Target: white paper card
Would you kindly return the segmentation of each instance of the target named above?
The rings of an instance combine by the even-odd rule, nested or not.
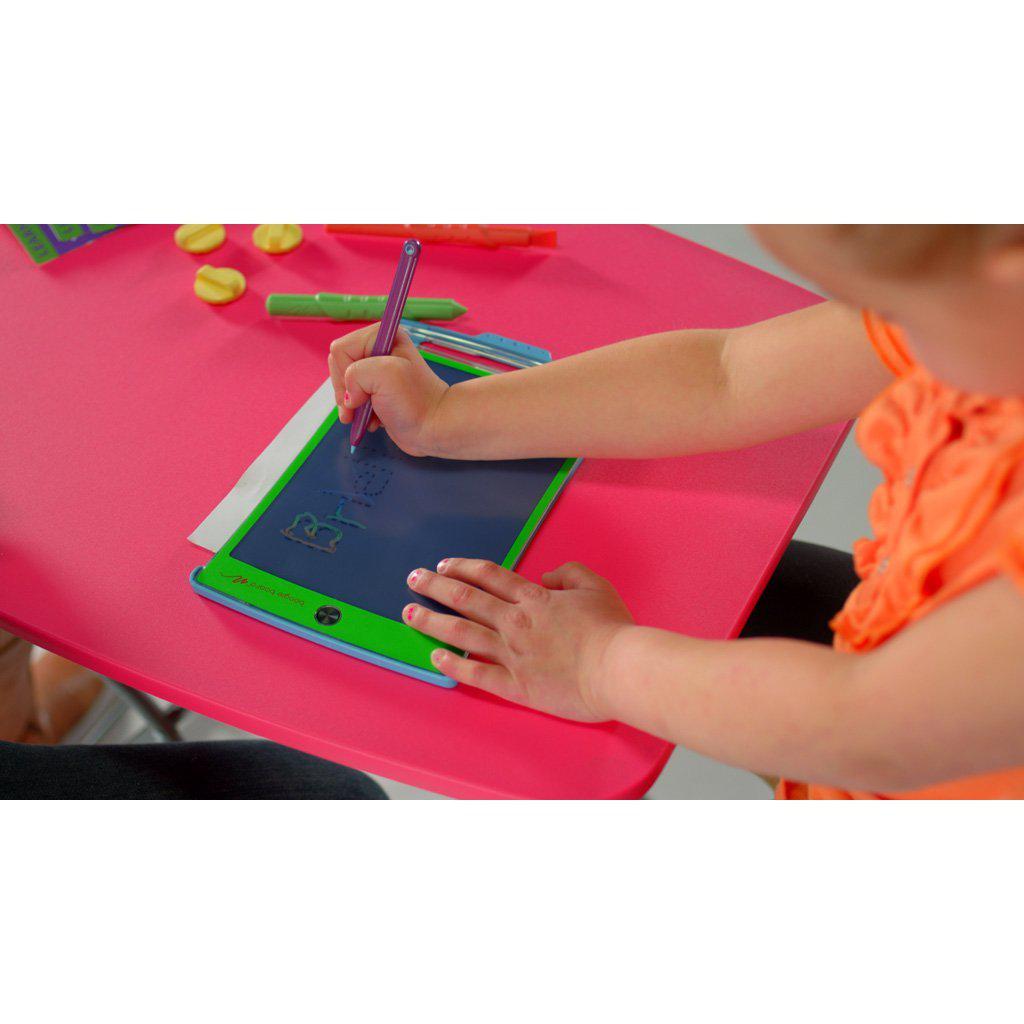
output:
[[[191,542],[212,552],[219,550],[268,492],[273,484],[298,454],[335,404],[333,387],[329,378],[318,388],[257,458],[253,461],[230,491],[188,537]]]

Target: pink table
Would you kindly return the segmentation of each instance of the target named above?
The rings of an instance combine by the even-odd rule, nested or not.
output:
[[[319,322],[271,321],[262,310],[268,291],[386,292],[396,260],[397,240],[337,238],[310,227],[303,247],[286,257],[267,257],[249,244],[250,228],[231,227],[227,246],[205,259],[244,271],[250,290],[240,302],[218,309],[203,305],[190,292],[198,258],[177,250],[166,226],[135,226],[41,268],[33,265],[5,229],[0,235],[0,625],[126,684],[291,747],[442,793],[463,797],[640,797],[670,756],[670,744],[619,724],[591,726],[565,722],[464,689],[446,691],[400,677],[270,629],[195,596],[187,584],[188,571],[209,557],[184,539],[325,376],[326,344],[347,327]],[[639,621],[704,637],[735,636],[829,465],[844,433],[840,425],[741,453],[642,463],[587,461],[523,558],[521,569],[530,579],[565,560],[578,559],[615,581]],[[458,298],[471,312],[452,325],[468,332],[491,330],[550,348],[558,357],[631,336],[677,327],[728,327],[790,311],[817,300],[805,291],[651,227],[567,226],[555,251],[484,250],[427,245],[415,285],[417,294]]]

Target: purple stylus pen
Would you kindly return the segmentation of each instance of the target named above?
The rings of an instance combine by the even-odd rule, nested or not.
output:
[[[403,242],[402,252],[385,306],[380,327],[370,356],[385,356],[390,354],[399,324],[407,299],[421,250],[421,243],[413,238]],[[372,416],[372,404],[368,400],[358,411],[353,421],[350,433],[350,454],[354,454],[365,435]]]

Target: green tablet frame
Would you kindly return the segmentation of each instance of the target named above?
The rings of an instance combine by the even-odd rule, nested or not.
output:
[[[443,644],[418,632],[402,621],[388,618],[303,587],[236,559],[229,554],[269,506],[330,429],[337,415],[333,408],[307,443],[268,492],[206,566],[196,574],[196,582],[241,604],[257,609],[290,622],[304,630],[422,670],[436,672],[430,661],[430,653]],[[527,544],[580,461],[570,457],[564,461],[500,563],[504,568],[514,568]],[[421,351],[421,355],[430,362],[446,365],[476,376],[489,376],[493,371],[430,351]],[[332,625],[317,622],[315,611],[325,605],[341,610],[341,618]]]

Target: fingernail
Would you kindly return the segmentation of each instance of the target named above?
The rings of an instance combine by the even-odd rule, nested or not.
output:
[[[445,572],[451,560],[447,558],[440,561],[437,566],[437,572],[441,573]]]
[[[404,617],[407,622],[411,622],[413,618],[415,610],[416,605],[407,605],[404,611]]]
[[[441,668],[443,665],[447,652],[442,649],[435,649],[430,656],[432,662],[436,667]]]
[[[423,570],[419,569],[416,569],[409,574],[407,581],[410,586],[414,585]]]

